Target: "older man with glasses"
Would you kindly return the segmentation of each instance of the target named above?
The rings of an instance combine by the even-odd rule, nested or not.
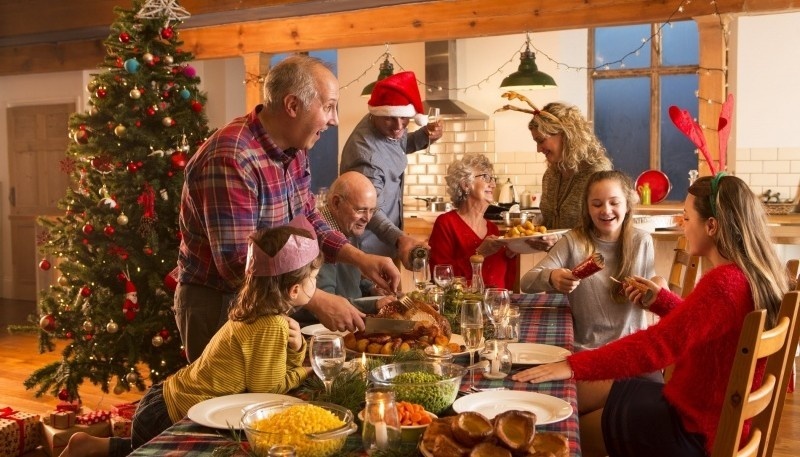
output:
[[[364,233],[367,225],[377,210],[377,195],[373,184],[363,175],[357,172],[346,172],[337,178],[328,191],[326,201],[319,211],[330,227],[341,232],[353,246],[360,249],[360,238]],[[359,269],[351,264],[339,263],[324,263],[317,277],[317,288],[348,299],[353,304],[363,312],[372,314],[385,304],[395,299],[393,295],[375,286],[373,282],[363,277]],[[308,310],[299,310],[291,316],[303,326],[318,323],[318,319]]]

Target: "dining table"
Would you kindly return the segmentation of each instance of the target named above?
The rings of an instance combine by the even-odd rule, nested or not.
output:
[[[571,310],[564,294],[542,294],[512,294],[512,302],[520,308],[520,329],[519,342],[561,347],[572,353],[574,336]],[[147,443],[132,452],[130,456],[203,456],[220,455],[219,451],[231,447],[240,447],[230,430],[211,428],[197,423],[187,417],[177,422]],[[536,384],[516,382],[507,377],[503,379],[488,379],[476,370],[474,381],[476,389],[500,389],[504,392],[534,392],[551,396],[565,401],[573,408],[568,417],[548,424],[536,425],[537,432],[543,431],[561,433],[567,437],[571,457],[581,457],[577,408],[577,395],[575,379],[547,382]],[[465,375],[460,386],[459,399],[472,394],[470,375]],[[511,373],[524,369],[529,365],[514,365]],[[469,362],[468,358],[461,356],[454,360],[458,363]],[[242,450],[223,455],[247,455]],[[354,433],[348,440],[360,440],[360,436]],[[246,442],[243,432],[238,438]]]

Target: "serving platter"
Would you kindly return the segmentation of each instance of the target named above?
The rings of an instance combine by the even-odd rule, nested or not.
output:
[[[571,352],[566,349],[557,346],[533,343],[509,343],[507,347],[511,353],[512,357],[512,363],[520,365],[536,365],[557,362],[565,360],[567,356],[571,355]]]
[[[301,328],[300,330],[303,335],[310,337],[315,335],[319,333],[331,333],[343,336],[349,332],[343,331],[332,331],[327,328],[322,324],[313,324]]]
[[[526,240],[541,238],[550,235],[558,235],[563,234],[569,231],[569,229],[558,229],[554,230],[549,230],[544,233],[539,233],[528,236],[510,237],[512,238],[501,237],[496,239],[506,245],[511,251],[521,254],[533,253],[538,251],[527,244]]]
[[[457,413],[468,411],[479,412],[491,420],[498,414],[511,410],[524,410],[532,412],[536,415],[536,426],[558,422],[569,418],[573,412],[572,406],[562,399],[552,396],[535,392],[523,391],[487,391],[467,395],[457,399],[452,405],[452,409]]]
[[[454,343],[460,346],[466,345],[463,338],[460,334],[451,334],[450,343]],[[361,357],[361,353],[348,348],[346,348],[346,353],[351,357]],[[388,358],[394,355],[377,354],[371,353],[365,353],[369,357],[381,357]],[[469,349],[464,351],[456,352],[452,353],[453,356],[457,356],[469,354],[470,353]],[[479,351],[483,349],[484,345],[485,344],[481,344],[479,348],[475,349],[475,351]]]
[[[187,417],[197,423],[208,427],[227,430],[231,427],[240,430],[240,420],[243,414],[243,408],[250,405],[270,401],[303,402],[300,399],[286,395],[267,393],[243,393],[213,398],[196,404],[189,409]]]

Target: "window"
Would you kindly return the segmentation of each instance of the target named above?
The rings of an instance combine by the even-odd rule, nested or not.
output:
[[[591,75],[590,91],[595,132],[607,149],[615,167],[627,173],[634,179],[648,169],[662,170],[669,178],[673,188],[666,198],[672,201],[679,201],[685,198],[688,186],[688,170],[697,169],[698,165],[694,147],[674,126],[668,116],[668,106],[675,105],[687,110],[696,118],[698,109],[696,94],[698,89],[699,41],[697,24],[693,21],[683,21],[666,24],[652,24],[597,28],[590,35],[590,67],[597,68]],[[643,44],[643,39],[654,37]]]

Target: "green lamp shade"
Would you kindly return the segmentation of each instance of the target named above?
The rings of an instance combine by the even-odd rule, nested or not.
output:
[[[549,75],[543,72],[539,71],[535,61],[535,54],[529,50],[520,53],[520,64],[518,70],[503,79],[500,86],[501,88],[513,90],[526,90],[550,88],[557,87],[554,79]]]
[[[389,76],[393,75],[393,66],[387,57],[384,62],[380,66],[379,76],[376,81],[370,83],[363,88],[361,95],[363,97],[369,97],[371,94],[377,82]]]

